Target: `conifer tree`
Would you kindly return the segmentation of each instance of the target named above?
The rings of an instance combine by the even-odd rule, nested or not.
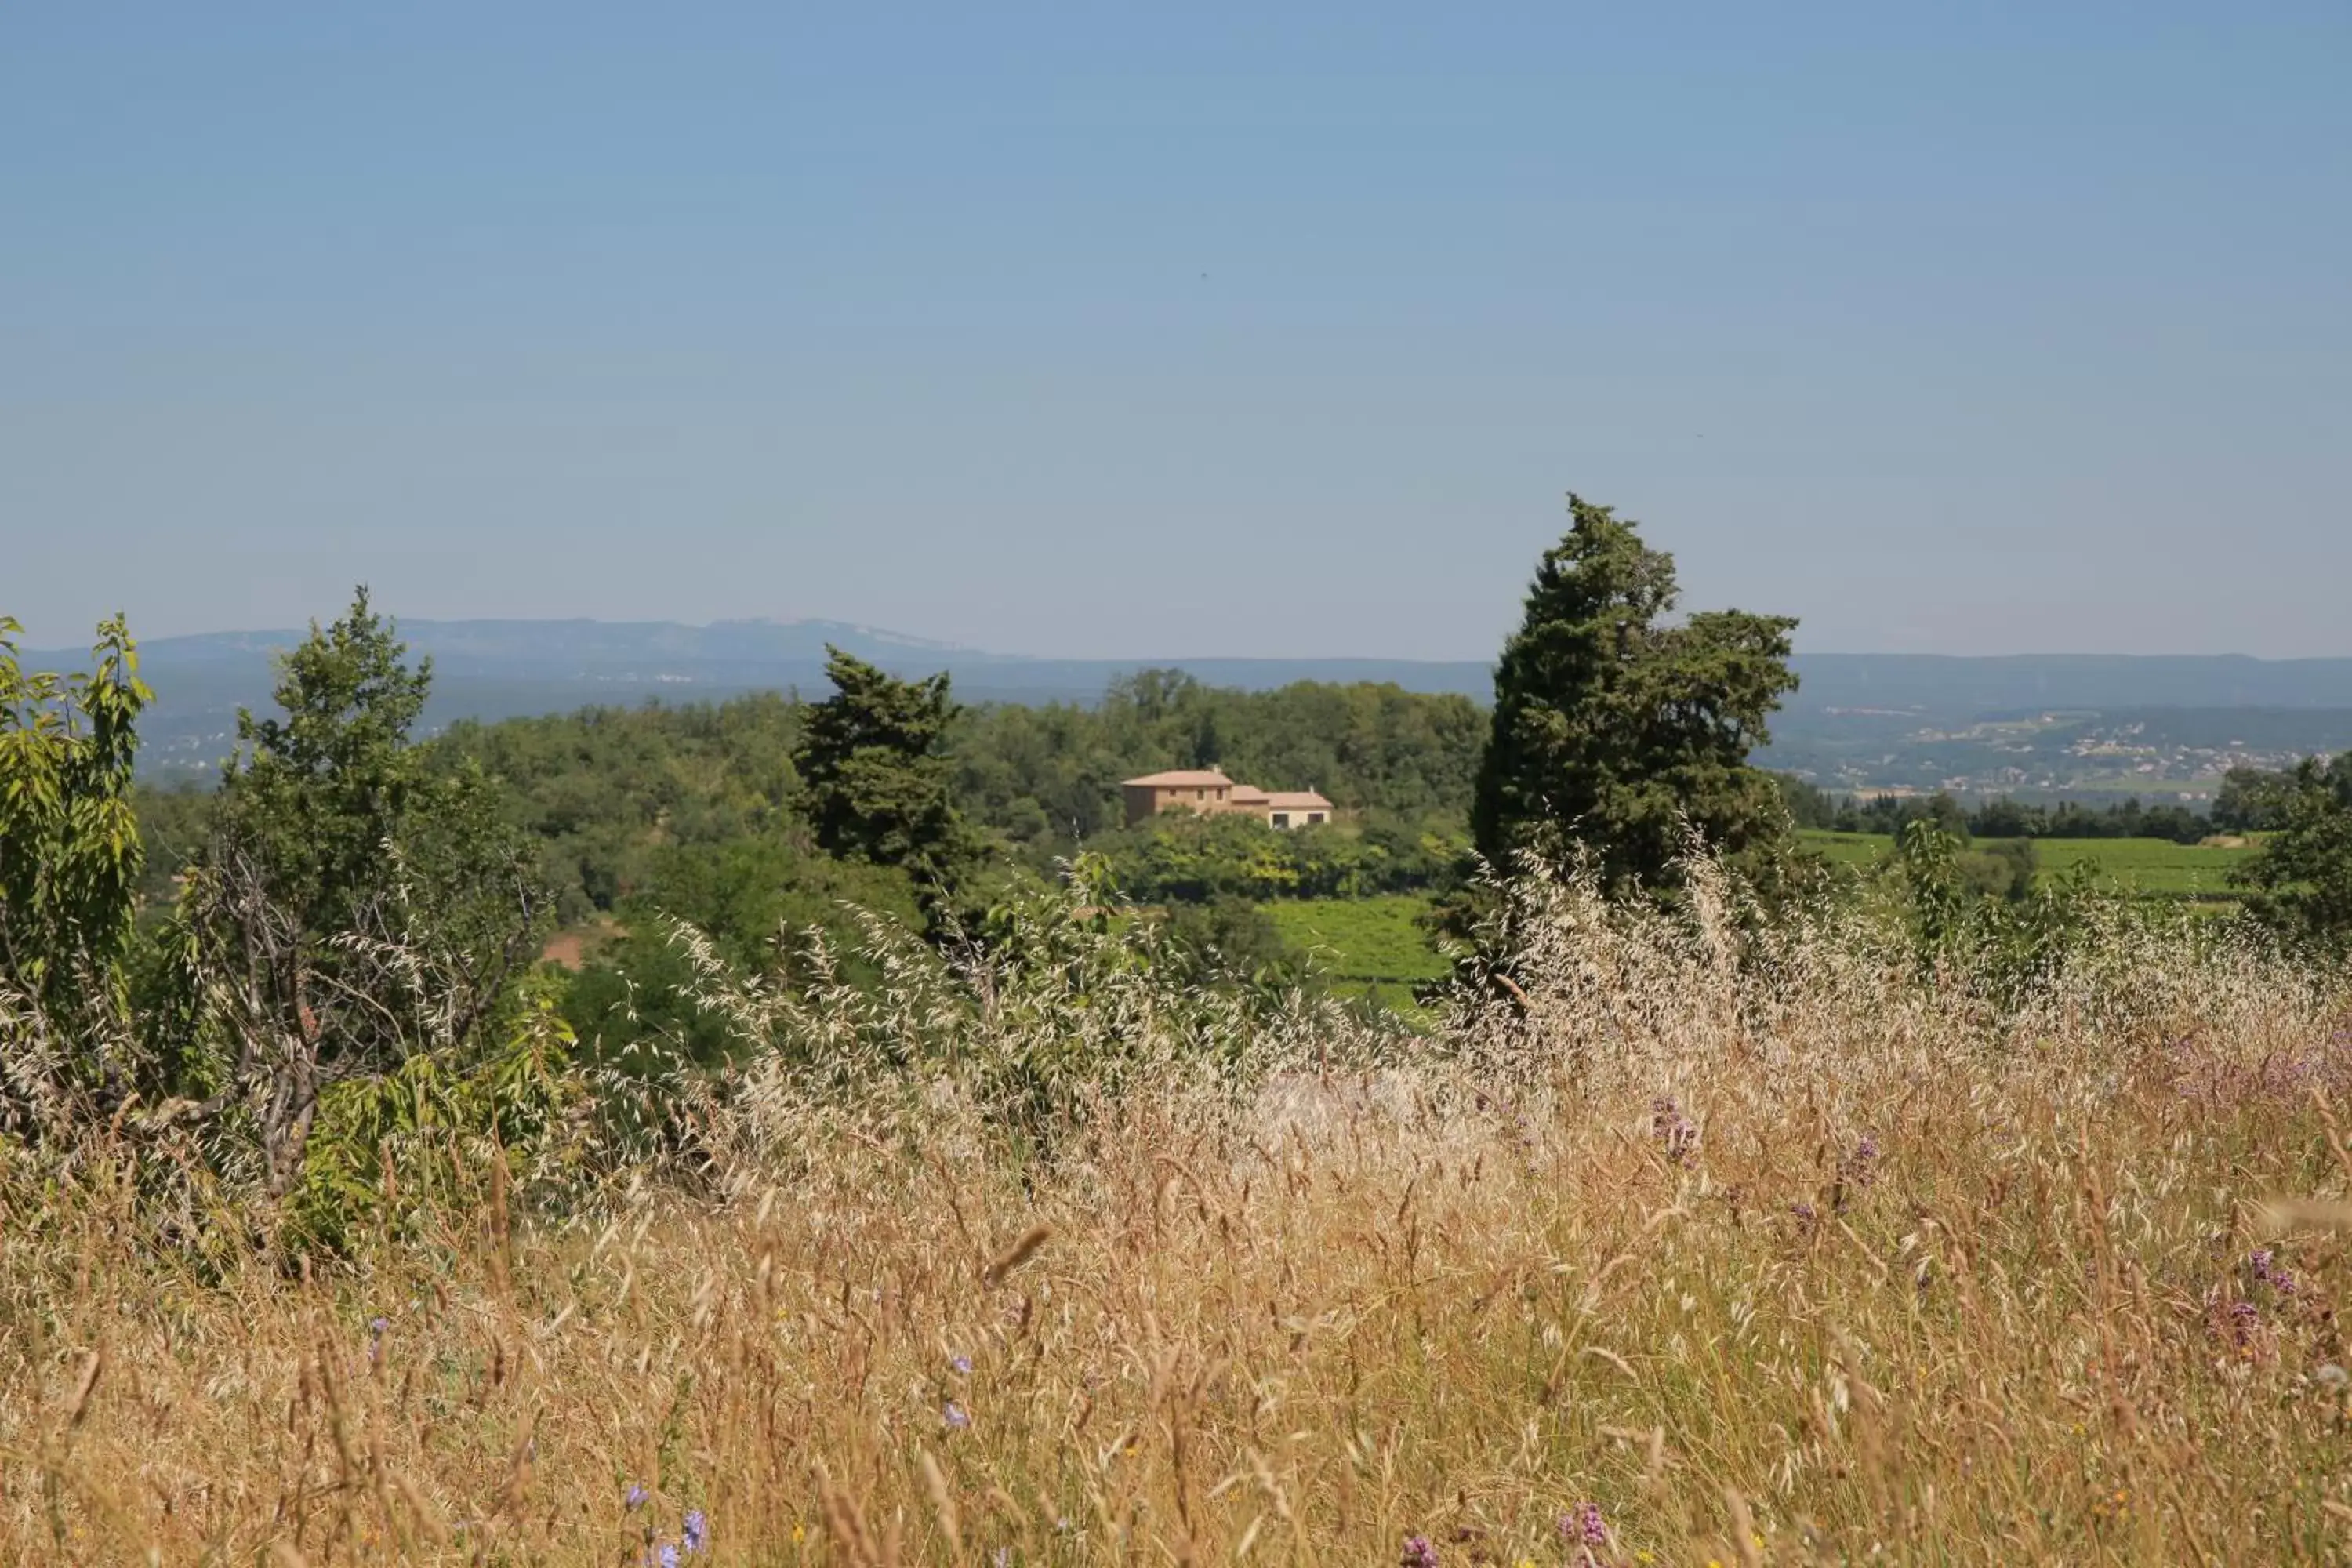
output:
[[[1580,847],[1608,891],[1669,884],[1685,848],[1684,822],[1697,829],[1709,847],[1733,856],[1776,837],[1786,817],[1775,784],[1747,759],[1767,738],[1766,717],[1797,681],[1787,664],[1794,619],[1729,610],[1697,613],[1670,624],[1678,592],[1672,555],[1644,546],[1633,522],[1571,493],[1570,531],[1543,556],[1527,599],[1523,626],[1507,643],[1497,668],[1491,737],[1480,766],[1472,816],[1476,846],[1492,865],[1509,868],[1528,852],[1549,856]]]
[[[903,868],[926,888],[945,887],[967,856],[966,831],[951,803],[947,733],[956,713],[944,673],[908,682],[828,645],[827,672],[835,693],[809,708],[794,762],[808,792],[806,810],[818,844],[835,856]]]

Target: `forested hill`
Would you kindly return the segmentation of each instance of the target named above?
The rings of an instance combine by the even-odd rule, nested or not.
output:
[[[1182,675],[1152,671],[1118,682],[1096,704],[971,705],[958,716],[950,740],[954,797],[973,826],[1018,859],[1043,870],[1121,824],[1120,779],[1169,767],[1215,766],[1264,788],[1317,788],[1373,829],[1417,845],[1428,832],[1464,818],[1487,721],[1466,697],[1407,693],[1393,686],[1299,684],[1265,694],[1211,688]],[[596,710],[453,728],[439,743],[477,759],[507,786],[525,826],[548,852],[544,869],[572,919],[644,890],[707,878],[699,857],[784,828],[803,785],[791,763],[808,710],[772,695],[750,695],[709,707]]]
[[[1811,653],[1792,660],[1801,681],[1777,724],[1770,763],[1842,788],[1927,787],[1982,775],[1988,788],[2101,789],[2158,784],[2176,773],[2196,773],[2236,740],[2253,749],[2247,761],[2341,748],[2352,716],[2352,659],[2263,660],[2237,657],[1937,656]],[[1145,661],[1029,658],[1001,655],[846,623],[816,621],[674,624],[507,620],[401,623],[401,635],[436,667],[425,726],[562,713],[586,707],[719,700],[753,691],[821,690],[827,642],[904,677],[945,669],[965,703],[1097,704],[1114,682],[1150,668],[1181,668],[1207,686],[1267,692],[1300,682],[1391,684],[1407,691],[1488,700],[1491,670],[1486,662],[1181,657]],[[147,719],[142,766],[155,775],[205,770],[227,750],[236,708],[268,705],[271,656],[300,640],[291,630],[154,638],[142,645],[146,674],[161,699]],[[2109,751],[2151,714],[2173,715],[2157,737],[2158,779],[2139,774],[2141,758],[2112,778],[2070,775],[2068,757]],[[2033,720],[2054,713],[2071,716],[2039,736],[1962,734],[1986,721]],[[26,656],[35,667],[75,668],[80,650],[46,650]],[[2050,754],[2013,767],[2019,743]],[[2186,710],[2205,717],[2183,729]]]

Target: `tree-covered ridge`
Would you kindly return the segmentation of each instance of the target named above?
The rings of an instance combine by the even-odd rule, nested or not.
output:
[[[972,853],[1039,874],[1105,837],[1126,843],[1118,782],[1162,768],[1216,764],[1287,787],[1319,789],[1357,823],[1418,837],[1424,830],[1459,837],[1486,719],[1467,698],[1412,694],[1393,686],[1299,685],[1264,694],[1212,688],[1177,671],[1149,671],[1114,684],[1099,705],[982,706],[948,711],[935,736],[950,805],[982,841]],[[584,710],[569,715],[454,726],[435,746],[445,759],[470,758],[503,785],[507,810],[541,845],[541,864],[567,924],[661,893],[681,852],[760,840],[804,857],[826,852],[809,808],[814,795],[803,771],[813,705],[784,694],[761,694],[719,704]]]
[[[1115,680],[1098,705],[994,706],[972,710],[956,741],[959,795],[977,818],[1019,845],[1069,845],[1121,824],[1120,780],[1172,768],[1215,767],[1270,788],[1320,791],[1342,811],[1456,817],[1465,811],[1486,723],[1481,709],[1466,696],[1415,694],[1392,684],[1297,683],[1267,693],[1213,688],[1181,671],[1154,669]]]

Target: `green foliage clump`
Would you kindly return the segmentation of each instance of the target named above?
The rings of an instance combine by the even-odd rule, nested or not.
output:
[[[675,846],[649,861],[654,890],[622,902],[616,936],[595,951],[565,992],[562,1011],[595,1061],[617,1066],[636,1058],[638,1042],[659,1042],[664,1051],[705,1067],[718,1066],[730,1055],[728,1037],[719,1020],[692,1005],[693,967],[670,937],[672,921],[684,921],[704,935],[715,954],[740,972],[757,972],[773,958],[776,942],[792,933],[823,932],[836,952],[852,952],[868,919],[877,916],[919,929],[924,918],[912,878],[897,868],[835,859],[773,831],[758,837]],[[878,978],[852,959],[845,970],[854,984]]]
[[[585,710],[567,715],[456,726],[434,744],[446,759],[470,759],[499,782],[508,817],[540,847],[540,877],[552,891],[560,921],[575,924],[659,889],[662,856],[676,847],[716,846],[800,829],[800,781],[791,757],[800,737],[803,706],[783,694],[765,693],[712,705]]]
[[[1678,594],[1672,555],[1644,546],[1632,522],[1571,494],[1570,532],[1544,555],[1528,597],[1523,626],[1507,643],[1497,669],[1491,737],[1479,771],[1471,823],[1478,849],[1493,866],[1508,869],[1530,852],[1554,861],[1579,852],[1609,893],[1672,883],[1694,830],[1715,849],[1735,856],[1776,841],[1787,821],[1775,784],[1746,759],[1769,739],[1765,719],[1797,681],[1787,666],[1793,619],[1733,611],[1699,612],[1668,625]]]
[[[2290,803],[2298,792],[2295,774],[2242,766],[2228,770],[2215,798],[2210,818],[2212,826],[2222,831],[2241,834],[2272,831],[2284,826]]]
[[[391,1076],[421,1054],[462,1071],[486,1045],[486,1026],[536,949],[545,900],[531,873],[530,848],[501,814],[491,781],[471,763],[446,766],[410,737],[431,682],[429,664],[411,668],[392,627],[373,611],[363,588],[344,617],[311,635],[282,660],[275,716],[239,715],[239,754],[225,766],[205,842],[191,871],[175,925],[181,1000],[173,1054],[184,1088],[206,1096],[194,1110],[205,1119],[231,1113],[257,1142],[269,1192],[281,1195],[299,1176],[324,1095],[335,1085]]]
[[[1287,943],[1278,924],[1263,907],[1246,899],[1225,894],[1203,902],[1177,904],[1162,915],[1163,961],[1180,984],[1208,985],[1234,982],[1262,988],[1297,987],[1307,981],[1304,956]]]
[[[1192,903],[1216,899],[1344,899],[1450,886],[1457,876],[1466,842],[1439,823],[1421,824],[1384,817],[1349,825],[1327,824],[1281,831],[1245,813],[1219,813],[1202,816],[1175,811],[1097,840],[1091,848],[1103,857],[1122,892],[1145,903]]]
[[[22,1050],[0,1050],[0,1128],[34,1131],[58,1114],[58,1096],[95,1092],[115,1100],[126,1090],[129,1066],[118,1047],[128,1026],[129,961],[145,852],[131,797],[137,719],[152,696],[139,678],[136,646],[119,616],[100,626],[92,671],[63,680],[52,673],[25,673],[16,654],[17,622],[0,616],[0,1014],[13,1015],[27,1043]]]
[[[488,1182],[508,1183],[526,1204],[541,1190],[560,1191],[584,1173],[593,1146],[591,1081],[575,1066],[572,1033],[542,995],[522,1001],[491,1045],[467,1059],[420,1051],[382,1077],[341,1080],[322,1090],[317,1121],[286,1203],[285,1244],[299,1250],[347,1251],[364,1236],[415,1240],[430,1219],[448,1219],[479,1207]]]
[[[698,970],[697,1004],[725,1022],[736,1057],[751,1065],[729,1091],[768,1102],[770,1121],[788,1120],[808,1098],[895,1082],[966,1096],[989,1122],[1044,1148],[1056,1144],[1142,1079],[1173,1072],[1237,1089],[1287,1063],[1313,1023],[1353,1042],[1402,1039],[1399,1031],[1364,1023],[1269,974],[1265,984],[1202,984],[1203,970],[1227,971],[1250,959],[1239,947],[1264,940],[1255,922],[1211,909],[1175,924],[1118,902],[1101,861],[1082,856],[1063,888],[1021,890],[992,909],[971,942],[940,947],[920,942],[900,922],[869,921],[856,956],[881,977],[877,984],[853,984],[834,945],[816,931],[747,979],[688,928],[677,936]]]
[[[2268,818],[2275,826],[2257,855],[2239,874],[2240,884],[2252,890],[2252,906],[2258,919],[2293,940],[2339,950],[2352,945],[2352,752],[2327,762],[2308,758],[2287,776],[2285,786],[2270,803]]]
[[[928,889],[950,888],[970,854],[965,831],[950,799],[950,766],[945,745],[955,710],[945,673],[917,681],[902,680],[831,647],[826,668],[835,692],[807,710],[793,759],[806,787],[805,809],[820,847],[838,857],[903,868]]]
[[[1944,976],[2004,1005],[2012,1005],[2055,980],[2099,942],[2115,939],[2125,928],[2163,920],[2159,910],[2100,882],[2095,862],[2079,861],[2061,878],[2037,885],[2031,858],[2021,859],[2005,843],[1995,855],[1971,854],[1959,837],[1924,818],[1911,823],[1897,840],[1894,866],[1914,958],[1922,972]]]
[[[954,738],[957,796],[979,826],[994,831],[1041,867],[1121,825],[1120,780],[1169,768],[1213,766],[1268,789],[1316,789],[1351,816],[1459,821],[1466,811],[1486,719],[1467,698],[1410,693],[1392,684],[1299,682],[1275,691],[1255,692],[1213,688],[1179,670],[1146,669],[1112,683],[1100,705],[987,706],[964,713]]]

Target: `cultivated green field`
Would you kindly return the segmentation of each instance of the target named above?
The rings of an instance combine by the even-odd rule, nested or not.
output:
[[[1399,1008],[1412,1005],[1411,987],[1443,975],[1446,962],[1433,950],[1417,919],[1430,905],[1422,896],[1402,894],[1351,900],[1276,901],[1265,906],[1287,942],[1312,953],[1318,964],[1346,992],[1370,992],[1383,1004]]]
[[[1887,855],[1893,846],[1891,837],[1885,835],[1834,832],[1826,830],[1808,829],[1801,831],[1799,836],[1806,847],[1834,865],[1847,865],[1865,868],[1876,865]]]
[[[1278,900],[1264,906],[1287,942],[1314,954],[1318,963],[1343,992],[1368,994],[1391,1007],[1410,1007],[1412,988],[1444,973],[1445,961],[1433,951],[1418,919],[1429,907],[1425,898],[1402,893],[1358,900]],[[2217,903],[2235,900],[2229,873],[2254,854],[2252,847],[2182,846],[2162,839],[2044,839],[2035,843],[2041,877],[2061,877],[2088,862],[2101,878],[2145,897]],[[1866,869],[1884,861],[1893,847],[1889,836],[1809,830],[1801,835],[1806,846],[1833,864]],[[1990,847],[2000,841],[1982,838],[1975,847]]]
[[[2099,875],[2134,891],[2152,897],[2228,900],[2237,896],[2229,880],[2230,873],[2255,854],[2253,847],[2184,846],[2158,838],[2122,839],[2041,839],[2034,844],[2041,873],[2044,878],[2062,876],[2085,861],[2094,865]],[[1809,830],[1801,835],[1806,845],[1834,864],[1868,867],[1878,863],[1892,848],[1888,836]],[[2000,841],[1982,838],[1975,847],[1988,848]]]

